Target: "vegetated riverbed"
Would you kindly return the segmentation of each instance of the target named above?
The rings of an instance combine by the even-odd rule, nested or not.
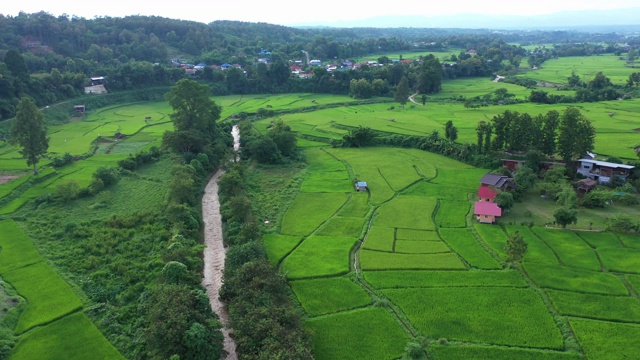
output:
[[[204,271],[203,284],[207,291],[213,311],[217,313],[223,326],[222,332],[224,336],[224,349],[227,353],[226,360],[238,360],[235,343],[230,334],[232,330],[228,327],[229,321],[229,317],[224,304],[219,300],[219,294],[222,284],[225,261],[226,250],[224,243],[222,232],[222,223],[220,211],[220,204],[218,194],[218,179],[225,172],[220,169],[212,176],[207,185],[202,200],[202,208],[204,228],[204,243],[206,247],[204,250]],[[238,126],[234,126],[232,133],[234,141],[234,151],[239,150],[240,139]]]

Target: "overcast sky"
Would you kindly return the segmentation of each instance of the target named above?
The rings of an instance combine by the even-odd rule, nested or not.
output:
[[[43,11],[56,15],[64,14],[92,18],[99,16],[123,17],[129,15],[150,15],[208,23],[217,20],[236,20],[252,22],[263,22],[283,25],[314,22],[329,22],[339,20],[357,20],[386,15],[417,15],[428,16],[449,15],[461,13],[523,15],[535,15],[552,13],[569,10],[592,10],[640,7],[638,0],[546,0],[530,1],[508,0],[470,0],[440,1],[416,0],[386,1],[378,0],[353,0],[349,1],[325,0],[316,1],[254,0],[237,1],[229,0],[201,0],[181,1],[155,0],[109,0],[103,1],[81,0],[39,0],[15,1],[5,0],[0,7],[0,14],[16,16],[21,10],[28,13]]]

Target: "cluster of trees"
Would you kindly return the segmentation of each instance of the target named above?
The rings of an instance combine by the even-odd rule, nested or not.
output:
[[[291,292],[284,277],[277,273],[267,258],[258,223],[254,215],[248,189],[245,166],[239,162],[231,164],[219,182],[219,193],[221,201],[221,211],[224,223],[225,240],[230,247],[226,255],[224,281],[220,297],[228,306],[234,338],[240,358],[263,359],[313,359],[311,335],[305,327],[301,312],[292,301]]]
[[[542,90],[533,90],[530,94],[529,101],[536,103],[549,104],[583,102],[594,102],[618,99],[633,96],[634,88],[638,87],[640,83],[640,73],[634,73],[630,74],[625,86],[614,85],[602,72],[598,72],[593,79],[588,82],[582,81],[579,76],[574,73],[567,79],[567,88],[576,91],[575,96],[566,95],[550,94]]]
[[[493,151],[528,152],[535,150],[544,155],[551,156],[558,154],[566,161],[571,161],[582,156],[587,152],[593,150],[595,138],[595,129],[589,120],[576,107],[568,107],[561,114],[554,110],[533,117],[527,113],[522,113],[508,110],[501,114],[494,116],[490,122],[480,121],[476,129],[477,135],[477,149],[484,154]]]
[[[291,130],[290,126],[280,118],[271,122],[267,129],[267,133],[263,135],[255,131],[251,131],[251,124],[246,122],[240,124],[240,130],[243,135],[241,142],[241,152],[244,159],[251,158],[263,164],[272,164],[281,163],[286,160],[294,159],[298,157],[297,142],[297,137]]]

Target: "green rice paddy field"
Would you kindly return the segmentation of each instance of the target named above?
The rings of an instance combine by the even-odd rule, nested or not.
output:
[[[640,240],[636,236],[588,235],[546,229],[474,225],[470,211],[478,179],[486,172],[438,155],[410,149],[332,149],[314,139],[340,138],[351,127],[361,125],[392,133],[423,135],[443,130],[446,120],[453,120],[459,131],[461,141],[474,141],[476,123],[508,109],[535,114],[564,108],[525,104],[465,109],[461,104],[439,101],[456,92],[475,97],[504,86],[484,78],[443,84],[445,93],[426,104],[388,110],[390,104],[350,105],[352,98],[313,94],[268,96],[233,96],[214,98],[223,108],[223,117],[262,109],[306,111],[280,116],[299,134],[309,164],[298,195],[279,222],[279,230],[265,237],[269,258],[289,278],[294,293],[308,317],[307,324],[315,333],[314,348],[318,359],[354,358],[393,359],[401,357],[408,342],[422,342],[431,358],[526,359],[625,358],[628,349],[639,349]],[[83,120],[49,128],[51,154],[94,155],[54,170],[46,159],[41,162],[41,175],[32,176],[16,148],[0,143],[0,174],[23,175],[0,186],[0,274],[28,303],[13,330],[19,339],[10,359],[47,358],[88,358],[120,358],[116,351],[84,314],[83,298],[42,257],[11,217],[18,210],[67,181],[75,181],[86,187],[98,166],[113,166],[131,153],[159,145],[162,133],[171,128],[167,103],[117,105],[89,112]],[[632,159],[632,147],[640,144],[639,100],[578,105],[597,128],[596,152]],[[505,269],[504,244],[509,233],[520,230],[530,244],[522,271]],[[155,181],[149,181],[148,192],[117,201],[107,211],[127,211],[129,201],[144,201],[140,196],[163,197]],[[357,192],[351,187],[355,179],[368,182],[369,192]],[[318,111],[307,111],[313,105],[346,104]],[[90,214],[91,203],[68,212]],[[254,124],[259,131],[265,130],[270,118]],[[507,87],[520,98],[527,95],[521,88]],[[121,132],[126,138],[115,142],[114,133]],[[78,351],[68,355],[69,345]],[[43,280],[49,286],[37,286]]]
[[[314,348],[317,359],[400,359],[408,342],[421,342],[430,359],[615,359],[630,356],[629,348],[640,348],[640,301],[636,287],[640,285],[640,254],[625,243],[637,244],[639,236],[617,236],[611,233],[579,233],[539,227],[482,225],[474,224],[469,211],[479,178],[485,171],[437,155],[416,150],[383,148],[345,149],[313,147],[306,149],[308,171],[299,194],[285,213],[279,232],[268,236],[265,242],[272,263],[279,264],[308,318],[307,325],[315,333]],[[522,268],[510,269],[505,264],[504,248],[508,234],[521,232],[529,246]],[[326,186],[317,180],[326,175],[325,181],[343,181],[344,177],[367,181],[369,193]],[[331,236],[326,236],[326,228],[332,228]]]

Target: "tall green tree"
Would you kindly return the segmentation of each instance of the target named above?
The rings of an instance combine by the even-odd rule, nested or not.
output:
[[[34,175],[38,175],[38,170],[37,165],[39,161],[47,152],[49,144],[48,145],[49,138],[46,137],[47,129],[46,124],[44,120],[44,116],[31,98],[25,97],[18,104],[16,116],[12,127],[10,140],[12,144],[17,145],[21,148],[20,152],[27,161],[28,165],[33,166]]]
[[[220,118],[221,108],[209,96],[210,88],[188,79],[182,79],[176,83],[165,97],[174,110],[170,117],[175,127],[175,132],[166,132],[163,137],[164,145],[171,148],[175,151],[188,152],[207,152],[216,141],[220,134],[216,121]]]
[[[458,131],[456,126],[454,125],[452,120],[448,120],[446,124],[445,125],[445,138],[451,141],[455,141],[456,140],[458,136]]]
[[[562,228],[566,228],[567,225],[577,223],[577,210],[564,207],[561,207],[556,210],[553,215],[555,219],[557,224],[562,226]]]
[[[408,83],[408,79],[405,77],[403,77],[398,85],[397,85],[394,99],[398,102],[404,107],[408,100],[410,91]]]
[[[558,140],[557,143],[558,151],[562,158],[568,162],[583,156],[587,152],[592,151],[594,147],[595,137],[595,129],[589,120],[575,107],[568,107],[563,113],[560,119]]]
[[[559,119],[560,115],[557,111],[553,110],[547,113],[544,117],[543,120],[541,132],[541,137],[539,140],[539,150],[544,154],[550,156],[554,155],[556,151],[556,144],[557,132],[559,124]]]

